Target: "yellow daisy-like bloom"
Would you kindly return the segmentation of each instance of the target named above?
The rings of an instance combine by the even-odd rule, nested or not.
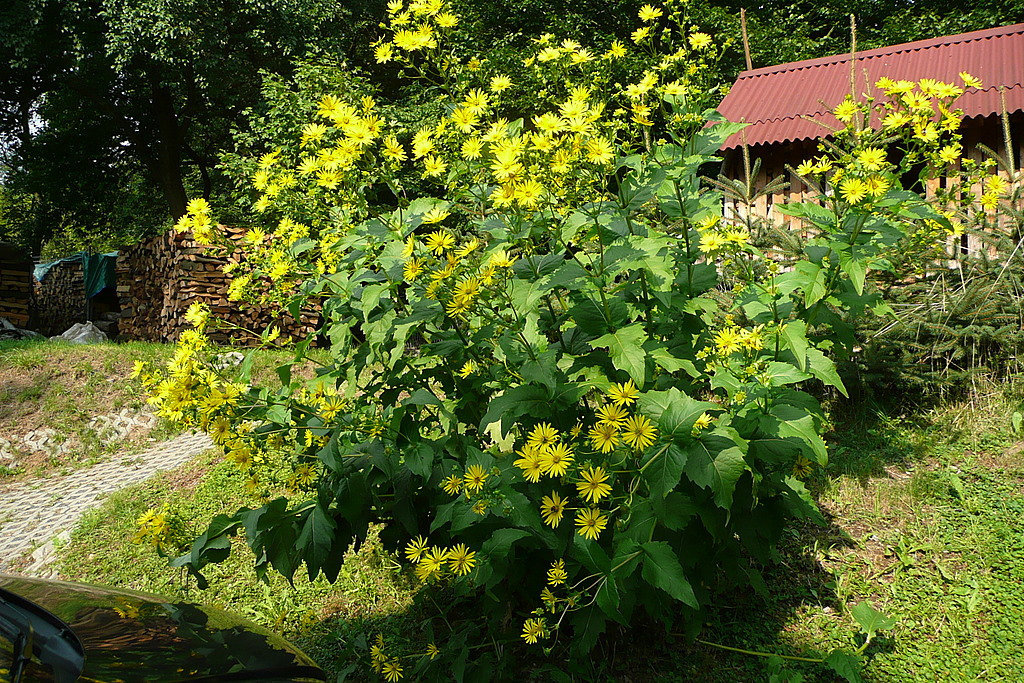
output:
[[[811,161],[803,161],[796,169],[796,173],[801,176],[810,176],[815,174],[816,170],[815,164]]]
[[[688,39],[691,47],[695,50],[702,50],[710,46],[713,42],[711,36],[705,33],[697,32],[690,35]]]
[[[961,157],[961,148],[957,145],[951,145],[953,144],[944,146],[940,151],[939,156],[940,160],[948,164],[956,163]]]
[[[595,540],[606,527],[608,522],[607,516],[601,514],[599,510],[592,508],[584,510],[579,510],[576,516],[575,523],[578,528],[576,532],[589,540]]]
[[[889,189],[889,181],[882,177],[874,174],[865,181],[865,186],[870,197],[877,197],[882,195]]]
[[[551,585],[556,586],[565,583],[568,577],[565,567],[564,560],[560,559],[552,563],[552,564],[547,573],[547,582]]]
[[[612,384],[605,396],[616,405],[630,405],[634,403],[639,396],[639,392],[631,379],[627,381],[628,382]]]
[[[966,87],[972,88],[976,88],[981,89],[983,86],[982,81],[978,79],[970,74],[966,72],[960,72],[959,76]]]
[[[447,163],[442,159],[434,155],[428,155],[424,161],[424,177],[433,177],[441,175],[447,168]]]
[[[618,426],[625,421],[628,416],[626,409],[619,405],[613,403],[609,403],[598,408],[596,412],[599,423],[610,424]]]
[[[423,552],[418,562],[416,569],[416,576],[422,580],[432,577],[441,573],[444,563],[447,558],[447,552],[437,548],[431,548]]]
[[[439,223],[443,221],[451,215],[449,211],[438,207],[433,207],[422,216],[422,224],[427,225]]]
[[[589,439],[593,448],[604,453],[613,451],[619,442],[616,424],[606,423],[600,423],[593,428],[589,430]]]
[[[429,643],[426,648],[424,654],[432,660],[439,656],[440,652],[439,648],[433,643]]]
[[[643,450],[652,444],[657,434],[657,430],[648,418],[641,415],[637,415],[627,419],[620,433],[623,440],[625,442],[637,450]]]
[[[543,496],[541,503],[541,512],[544,523],[554,528],[559,525],[563,517],[566,507],[567,501],[561,498],[557,492],[552,492],[550,496]]]
[[[586,152],[586,159],[592,163],[602,165],[609,163],[614,159],[614,150],[611,144],[608,140],[601,138],[592,138],[587,141],[585,146]]]
[[[868,170],[875,171],[880,170],[885,160],[886,155],[885,150],[877,148],[867,148],[857,153],[857,160]]]
[[[483,143],[481,139],[477,138],[469,138],[463,142],[461,149],[461,153],[464,159],[469,160],[475,160],[481,158],[483,151]]]
[[[471,551],[463,544],[458,544],[448,551],[448,567],[451,572],[458,576],[464,575],[470,572],[476,564],[475,552]]]
[[[462,484],[462,478],[453,474],[443,480],[442,485],[443,489],[450,495],[457,495],[461,492]]]
[[[528,481],[536,483],[540,480],[544,472],[544,468],[542,460],[542,455],[536,447],[528,446],[518,453],[522,456],[514,462],[514,465],[522,470],[524,478]]]
[[[499,75],[492,78],[489,86],[491,91],[495,93],[499,93],[513,86],[512,80],[507,76]]]
[[[440,255],[455,245],[455,239],[451,234],[445,231],[436,231],[427,236],[425,241],[426,247],[436,255]]]
[[[846,100],[836,107],[832,114],[839,120],[844,123],[849,123],[859,110],[856,104],[850,100]]]
[[[663,11],[659,8],[656,8],[649,4],[644,4],[638,12],[638,16],[641,21],[650,22],[655,20],[663,15]]]
[[[466,471],[464,476],[465,486],[468,491],[476,492],[482,489],[486,480],[489,476],[485,469],[479,465],[471,465]]]
[[[640,43],[649,36],[651,31],[649,26],[644,26],[632,32],[630,36],[634,43]]]
[[[227,441],[230,435],[231,425],[227,418],[223,417],[218,417],[211,423],[208,431],[214,443],[221,444]]]
[[[543,447],[553,445],[559,441],[559,432],[547,422],[536,425],[532,430],[527,438],[527,444],[537,447]]]
[[[702,234],[698,246],[699,250],[704,253],[712,253],[720,250],[728,245],[728,241],[721,233],[710,231]]]
[[[708,413],[704,412],[698,417],[693,426],[692,431],[695,435],[700,432],[709,427],[712,423],[712,417]]]
[[[545,474],[552,477],[559,477],[564,476],[573,461],[574,457],[573,453],[570,447],[564,444],[557,444],[547,447],[542,451],[541,462]]]
[[[840,185],[840,192],[844,200],[852,204],[858,203],[868,195],[868,188],[865,182],[857,178],[845,178]]]
[[[417,536],[416,538],[409,542],[405,550],[405,555],[410,561],[418,563],[426,551],[427,547],[427,540],[421,536]]]
[[[461,369],[457,373],[460,378],[465,378],[476,372],[478,368],[477,364],[473,360],[469,360],[464,363]]]
[[[422,262],[418,259],[411,259],[404,265],[403,273],[404,279],[410,282],[414,281],[424,270]]]
[[[403,677],[402,673],[403,669],[398,660],[396,659],[383,662],[382,667],[382,672],[386,680],[393,683],[399,680]]]
[[[486,514],[487,510],[487,502],[482,500],[476,502],[471,510],[476,514],[482,516]]]
[[[799,456],[793,466],[793,475],[799,479],[805,478],[811,474],[813,470],[813,463],[803,456]]]
[[[602,467],[589,467],[580,472],[583,481],[577,482],[576,485],[579,495],[589,502],[596,503],[610,494],[612,487],[607,483],[608,475]]]
[[[533,618],[527,620],[524,624],[522,638],[529,644],[536,644],[544,636],[545,628],[545,620],[542,618]]]
[[[390,43],[383,43],[375,47],[374,53],[377,63],[386,63],[392,60],[394,56],[393,47]]]

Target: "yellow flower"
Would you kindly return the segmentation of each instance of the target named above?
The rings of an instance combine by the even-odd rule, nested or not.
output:
[[[697,248],[702,252],[709,254],[720,250],[727,246],[728,242],[723,235],[717,232],[709,231],[702,234]]]
[[[981,81],[967,72],[960,72],[959,76],[966,87],[979,89],[983,87],[983,85]]]
[[[476,372],[478,368],[477,364],[472,360],[470,360],[465,362],[461,368],[457,373],[460,378],[465,378]]]
[[[639,392],[631,379],[624,383],[612,384],[606,395],[608,399],[617,405],[630,405],[634,403],[639,396]]]
[[[532,482],[538,482],[544,473],[541,452],[535,447],[528,446],[519,452],[520,458],[513,463],[517,467],[523,471],[523,475],[526,480]]]
[[[553,445],[559,440],[559,432],[548,423],[544,422],[537,425],[532,429],[527,439],[527,444],[536,447],[543,447]]]
[[[495,93],[499,93],[509,88],[513,85],[512,80],[507,76],[503,75],[499,75],[492,78],[489,86],[491,91]]]
[[[483,151],[483,142],[478,138],[468,138],[463,143],[461,147],[461,153],[464,159],[471,160],[479,159],[482,155]]]
[[[587,140],[585,147],[587,160],[592,163],[603,165],[608,163],[614,159],[614,150],[612,145],[608,140],[601,138],[591,138]]]
[[[403,671],[402,667],[397,659],[387,661],[382,664],[382,672],[386,680],[392,683],[399,680],[403,677],[402,671]]]
[[[463,544],[458,544],[448,551],[448,564],[449,570],[457,576],[461,576],[470,572],[473,568],[476,562],[475,558],[475,552],[471,551]]]
[[[865,182],[865,186],[869,195],[872,197],[877,197],[885,194],[889,187],[889,181],[881,176],[873,175],[868,178]]]
[[[1006,188],[1006,180],[1002,177],[998,175],[990,175],[984,180],[984,185],[987,192],[995,195],[999,195],[1003,194]]]
[[[857,159],[867,170],[874,171],[880,170],[885,160],[886,153],[883,149],[875,148],[867,148],[857,153]]]
[[[423,177],[433,177],[441,175],[447,168],[447,163],[443,160],[435,155],[428,155],[424,161],[424,170]]]
[[[375,47],[374,52],[377,63],[385,63],[391,61],[394,56],[393,46],[389,43],[383,43]]]
[[[631,34],[631,38],[634,43],[640,43],[650,35],[650,26],[645,26],[635,30]]]
[[[472,511],[476,514],[482,516],[486,514],[487,510],[487,502],[482,500],[476,502],[473,506]]]
[[[553,492],[548,496],[543,496],[541,503],[541,511],[544,523],[555,529],[560,523],[566,508],[566,501],[559,496],[557,492]]]
[[[656,8],[649,4],[645,4],[640,8],[638,15],[640,20],[646,22],[650,22],[655,20],[664,15],[663,12],[660,8]]]
[[[612,44],[607,52],[606,51],[605,57],[609,59],[624,57],[627,53],[626,47],[619,41],[615,40]]]
[[[424,654],[432,660],[439,656],[440,652],[439,648],[433,643],[429,643],[426,648]]]
[[[465,485],[466,489],[473,492],[478,491],[482,489],[485,481],[489,476],[485,469],[479,465],[472,465],[467,470],[464,477]]]
[[[597,409],[598,423],[611,424],[617,427],[628,417],[627,411],[621,406],[611,403],[602,406]]]
[[[452,113],[451,117],[457,128],[464,133],[470,133],[479,121],[479,114],[467,108],[457,108]]]
[[[712,423],[712,417],[708,413],[704,412],[698,417],[693,426],[692,430],[694,434],[698,433],[709,427]]]
[[[950,144],[945,146],[940,150],[939,155],[940,160],[948,164],[952,164],[958,162],[961,157],[961,149],[959,145]]]
[[[462,479],[457,475],[453,474],[442,481],[442,486],[446,493],[450,495],[457,495],[461,492],[462,484]]]
[[[603,453],[613,451],[618,444],[619,440],[616,425],[605,422],[597,425],[589,431],[589,439],[593,448],[599,450]]]
[[[710,35],[701,32],[697,32],[690,35],[688,39],[691,47],[695,50],[702,50],[708,47],[712,44],[712,39]]]
[[[459,17],[451,12],[445,12],[437,15],[434,19],[439,27],[447,29],[455,27],[459,21]]]
[[[865,182],[857,178],[845,178],[840,185],[840,192],[843,199],[851,204],[855,204],[862,200],[868,193],[868,189]]]
[[[427,236],[425,241],[426,247],[436,255],[440,255],[454,246],[455,241],[453,236],[449,233],[445,231],[436,231]]]
[[[407,261],[403,270],[403,275],[406,280],[410,282],[414,281],[424,270],[422,262],[418,259],[412,258]]]
[[[856,104],[848,99],[836,107],[832,114],[840,121],[844,123],[849,123],[857,113],[859,110]]]
[[[622,440],[637,450],[642,450],[653,444],[657,431],[649,419],[641,415],[637,415],[627,419],[621,431]]]
[[[540,639],[544,637],[545,627],[545,620],[542,618],[533,618],[525,621],[523,629],[522,638],[529,644],[536,644]]]
[[[793,475],[799,479],[805,478],[811,474],[813,470],[813,463],[803,456],[799,456],[793,466]]]
[[[579,510],[576,516],[575,523],[578,528],[577,532],[582,536],[590,540],[595,540],[606,527],[608,522],[607,516],[600,514],[599,510],[592,508],[584,510]]]
[[[426,551],[427,547],[427,540],[421,536],[418,536],[407,544],[405,551],[405,556],[412,562],[416,562],[418,563]]]
[[[591,503],[597,503],[603,498],[609,495],[612,489],[610,485],[607,483],[608,475],[602,467],[589,467],[580,472],[583,481],[575,483],[580,496]]]
[[[565,567],[564,560],[560,559],[552,563],[552,564],[547,573],[547,582],[551,585],[556,586],[565,583],[568,577]]]
[[[541,459],[541,464],[546,475],[553,477],[560,477],[565,475],[574,458],[573,453],[570,447],[564,444],[556,444],[551,446],[547,446],[542,452]]]
[[[462,104],[464,108],[477,114],[481,114],[487,109],[489,102],[488,96],[481,88],[476,88],[468,93]]]
[[[383,141],[383,152],[385,157],[395,162],[399,162],[404,161],[407,157],[406,152],[395,136],[387,136]]]
[[[425,213],[422,219],[422,224],[427,225],[439,223],[443,221],[450,216],[450,212],[435,206]]]

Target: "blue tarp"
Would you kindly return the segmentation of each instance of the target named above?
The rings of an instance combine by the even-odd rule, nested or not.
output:
[[[114,286],[116,282],[115,269],[118,252],[114,252],[103,254],[92,254],[82,251],[71,256],[44,263],[35,264],[34,276],[37,281],[42,282],[52,268],[61,263],[68,262],[81,262],[83,271],[83,281],[86,298],[91,298],[107,287]]]

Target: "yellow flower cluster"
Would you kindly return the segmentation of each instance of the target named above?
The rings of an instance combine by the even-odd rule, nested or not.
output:
[[[700,235],[698,249],[709,256],[717,256],[727,254],[734,254],[742,250],[748,245],[750,238],[749,230],[745,226],[739,225],[731,225],[721,220],[719,215],[711,215],[697,223],[696,227]]]
[[[199,244],[209,244],[213,243],[217,235],[214,223],[211,217],[211,207],[207,200],[203,198],[192,199],[187,205],[185,213],[179,218],[174,227],[175,231],[180,232],[191,231],[193,237]]]
[[[133,538],[136,543],[148,542],[157,547],[165,545],[170,534],[170,525],[167,512],[150,509],[137,519],[138,528]]]
[[[415,572],[417,577],[422,581],[439,579],[447,575],[461,577],[472,571],[476,564],[475,551],[471,551],[463,544],[457,544],[449,548],[443,548],[435,546],[429,546],[426,538],[418,536],[406,546],[405,555],[408,560],[416,564]]]

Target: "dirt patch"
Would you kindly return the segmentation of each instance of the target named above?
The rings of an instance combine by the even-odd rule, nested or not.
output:
[[[196,489],[206,474],[214,468],[215,462],[203,463],[201,464],[197,461],[191,461],[183,466],[170,471],[164,474],[163,478],[170,489],[178,491],[192,491]]]

